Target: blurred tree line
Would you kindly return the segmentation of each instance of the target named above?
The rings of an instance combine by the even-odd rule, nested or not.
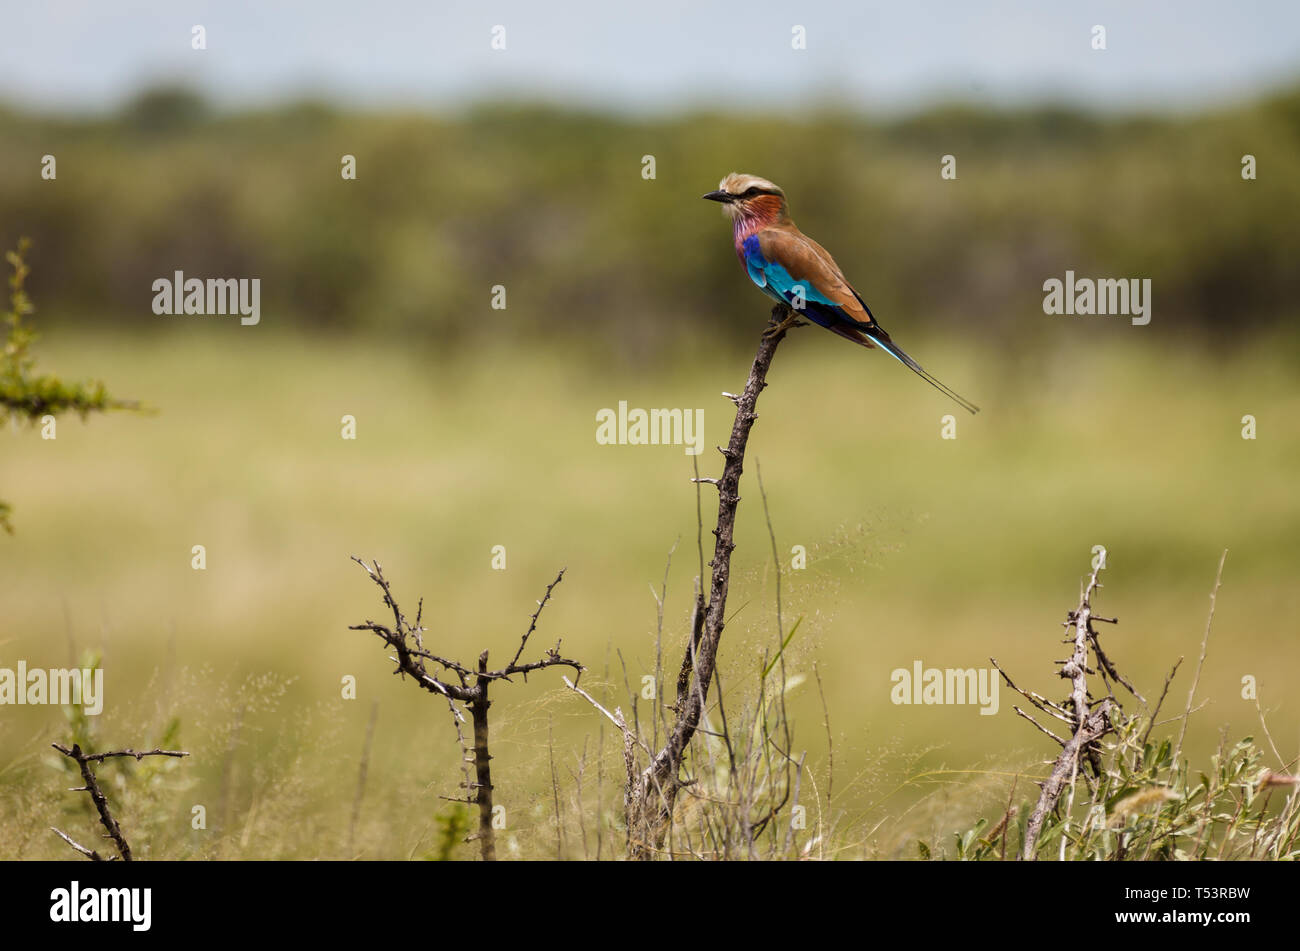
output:
[[[533,105],[479,107],[454,116],[342,111],[311,101],[269,110],[221,113],[184,89],[155,89],[110,117],[53,118],[0,109],[0,247],[29,234],[34,241],[32,286],[50,326],[71,321],[151,330],[162,318],[151,313],[152,281],[181,269],[189,277],[260,277],[264,326],[427,335],[449,348],[484,335],[575,335],[634,354],[675,345],[683,334],[749,338],[767,310],[744,282],[717,207],[699,200],[727,171],[751,171],[785,187],[795,219],[833,252],[886,327],[977,322],[989,333],[1019,340],[1055,320],[1042,314],[1043,281],[1072,269],[1081,277],[1150,277],[1156,327],[1226,342],[1229,329],[1260,329],[1292,318],[1300,291],[1300,88],[1218,111],[1174,116],[1108,117],[1056,108],[1008,111],[952,106],[885,122],[823,109],[788,118],[705,114],[633,119]],[[1256,156],[1258,180],[1242,180],[1242,157]],[[344,154],[356,155],[356,181],[340,176]],[[57,179],[41,180],[44,155],[56,157]],[[493,285],[505,285],[507,309],[491,308]],[[944,155],[955,156],[956,180],[939,176]],[[654,156],[654,179],[644,178],[645,156]]]

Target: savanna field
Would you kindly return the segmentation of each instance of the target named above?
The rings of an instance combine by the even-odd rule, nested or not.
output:
[[[641,690],[647,674],[671,689],[689,629],[695,579],[711,554],[717,492],[690,479],[718,475],[735,407],[770,308],[736,264],[726,224],[698,197],[732,169],[769,175],[786,188],[794,218],[835,253],[886,329],[926,368],[983,408],[972,418],[881,352],[867,352],[817,328],[792,330],[774,358],[746,458],[719,675],[729,712],[751,703],[783,640],[786,707],[808,820],[794,851],[822,858],[954,857],[954,835],[1030,796],[1057,749],[1011,710],[1025,703],[1002,683],[995,716],[977,706],[893,704],[895,669],[1003,667],[1021,686],[1060,700],[1063,626],[1099,544],[1109,552],[1095,611],[1120,622],[1104,631],[1106,651],[1152,703],[1182,656],[1153,737],[1177,735],[1200,650],[1220,556],[1229,550],[1183,753],[1191,780],[1247,735],[1265,755],[1249,772],[1293,764],[1300,741],[1294,684],[1300,669],[1300,380],[1294,216],[1300,179],[1300,96],[1292,89],[1229,108],[1165,117],[944,107],[889,121],[825,111],[777,122],[703,114],[644,120],[518,104],[438,116],[340,112],[318,103],[228,114],[183,91],[159,89],[104,117],[58,119],[0,111],[0,244],[30,235],[35,367],[68,381],[97,380],[143,409],[60,417],[55,440],[24,423],[0,427],[0,493],[15,531],[0,535],[0,667],[102,666],[107,697],[99,717],[56,706],[6,706],[0,719],[0,858],[70,858],[50,826],[94,836],[94,815],[52,742],[189,750],[189,758],[106,764],[99,773],[140,858],[475,858],[463,796],[460,752],[447,704],[396,679],[381,642],[348,626],[386,615],[376,587],[350,558],[378,559],[408,615],[422,598],[426,647],[466,662],[510,660],[547,585],[565,568],[527,653],[555,645],[587,666],[580,685],[608,709],[653,719]],[[592,707],[546,669],[493,688],[493,769],[501,858],[624,858],[622,739]],[[152,314],[152,282],[174,274],[261,279],[261,320]],[[1152,320],[1044,314],[1042,283],[1070,271],[1085,277],[1151,279]],[[597,413],[626,404],[703,410],[705,450],[598,443]],[[1248,809],[1295,813],[1289,789]],[[43,152],[59,154],[57,180],[32,173]],[[780,561],[781,630],[772,544],[758,473]],[[1259,154],[1259,178],[1242,179],[1244,153]],[[957,179],[939,178],[943,154],[957,154]],[[341,154],[357,156],[357,179],[339,177]]]
[[[99,376],[158,412],[61,421],[54,442],[26,429],[5,431],[5,492],[18,503],[3,574],[5,654],[50,667],[101,651],[108,699],[93,734],[111,745],[181,747],[194,755],[118,790],[135,804],[136,851],[174,856],[399,858],[433,852],[459,781],[455,735],[446,708],[393,678],[378,641],[346,626],[383,613],[372,586],[348,555],[379,558],[408,611],[424,596],[427,641],[453,657],[513,651],[547,582],[568,567],[536,637],[588,665],[582,683],[612,709],[655,667],[656,589],[674,545],[665,610],[665,655],[677,658],[698,565],[692,460],[678,446],[597,446],[595,411],[616,404],[703,407],[707,447],[724,441],[733,414],[719,394],[742,383],[749,359],[738,347],[632,366],[603,365],[556,348],[483,347],[461,360],[381,335],[343,339],[160,320],[157,331],[129,338],[90,331],[46,341],[41,358],[69,377]],[[1240,699],[1241,677],[1255,676],[1274,738],[1284,751],[1299,743],[1289,685],[1300,663],[1295,631],[1300,506],[1294,489],[1300,398],[1284,341],[1233,355],[1149,343],[1136,327],[1086,335],[1073,326],[1045,364],[1009,363],[979,347],[932,339],[913,347],[985,407],[942,441],[943,399],[891,362],[809,329],[796,330],[777,355],[749,452],[721,677],[738,691],[775,646],[774,572],[755,476],[759,466],[784,561],[784,616],[804,618],[787,652],[796,747],[808,751],[814,807],[834,826],[836,856],[914,856],[916,838],[946,837],[1005,797],[1012,774],[1042,775],[1049,751],[1001,692],[998,715],[981,717],[976,706],[895,706],[889,674],[897,666],[986,667],[991,654],[1022,684],[1053,695],[1061,626],[1097,543],[1111,551],[1097,611],[1121,618],[1108,648],[1150,697],[1179,655],[1195,661],[1220,550],[1230,549],[1200,694],[1212,702],[1192,719],[1188,754],[1207,758],[1225,726],[1231,739],[1259,731],[1254,703]],[[618,742],[596,714],[545,671],[496,695],[498,798],[514,818],[502,851],[526,857],[616,854],[621,765]],[[59,857],[62,844],[44,831],[80,813],[47,746],[70,729],[58,708],[11,708],[0,740],[6,857]],[[359,762],[372,700],[379,708],[359,826],[349,833]],[[206,803],[220,835],[178,834],[193,802]],[[807,569],[788,570],[792,545],[807,547]],[[342,415],[358,418],[358,439],[340,439]],[[358,700],[341,700],[340,678],[357,677]],[[1241,415],[1258,418],[1258,439],[1241,439]],[[207,570],[191,569],[192,545],[207,546]],[[492,546],[506,546],[507,569],[492,570]],[[720,459],[711,448],[699,460],[706,475]]]

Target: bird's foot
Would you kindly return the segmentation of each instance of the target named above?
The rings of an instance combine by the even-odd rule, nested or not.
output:
[[[806,326],[806,322],[799,319],[797,313],[791,311],[785,318],[778,323],[772,324],[764,331],[763,336],[766,340],[783,333],[791,328]]]

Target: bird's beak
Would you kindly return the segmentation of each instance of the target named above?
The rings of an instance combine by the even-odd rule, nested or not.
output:
[[[726,192],[721,190],[717,190],[702,196],[703,199],[715,201],[723,203],[728,203],[733,200],[733,196]]]

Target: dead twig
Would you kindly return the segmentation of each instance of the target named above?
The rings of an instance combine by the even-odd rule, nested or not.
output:
[[[132,851],[117,821],[112,814],[106,798],[91,767],[91,763],[101,763],[107,759],[117,757],[131,757],[139,761],[148,756],[162,756],[179,758],[191,755],[187,752],[156,749],[151,751],[137,751],[129,749],[99,753],[85,753],[77,743],[70,748],[54,742],[52,748],[76,762],[85,785],[81,787],[74,787],[69,791],[85,791],[89,794],[109,838],[113,841],[123,861],[128,862],[133,861]],[[98,853],[78,844],[60,830],[51,829],[75,849],[93,861],[105,861]]]
[[[1062,746],[1047,780],[1042,784],[1039,798],[1028,820],[1021,855],[1022,860],[1035,859],[1038,840],[1047,816],[1055,810],[1068,785],[1070,792],[1067,815],[1073,803],[1073,791],[1082,761],[1091,766],[1094,776],[1100,774],[1099,739],[1112,730],[1111,709],[1118,702],[1110,695],[1092,703],[1089,697],[1087,675],[1095,672],[1088,664],[1089,647],[1097,658],[1097,666],[1111,679],[1124,685],[1137,697],[1137,692],[1115,671],[1113,665],[1101,652],[1093,622],[1092,599],[1100,585],[1098,578],[1105,565],[1105,553],[1103,549],[1081,594],[1079,606],[1067,616],[1066,626],[1072,628],[1072,651],[1070,657],[1061,663],[1060,676],[1070,681],[1070,693],[1065,704],[1038,703],[1028,692],[1018,690],[1003,671],[1007,683],[1045,712],[1059,711],[1071,726],[1072,734],[1065,740],[1049,732],[1017,707],[1017,712]],[[1115,623],[1114,619],[1106,618],[1106,623]],[[1062,835],[1062,848],[1067,839]]]
[[[481,857],[486,861],[496,860],[489,740],[489,686],[495,680],[508,681],[514,675],[522,675],[526,682],[528,673],[556,666],[570,666],[579,677],[585,668],[578,661],[561,656],[559,641],[537,661],[520,663],[520,659],[538,625],[541,615],[553,592],[564,576],[564,568],[548,586],[534,613],[511,662],[500,670],[488,670],[488,650],[481,651],[474,669],[456,661],[438,656],[425,649],[422,638],[422,599],[414,624],[404,617],[377,560],[369,564],[352,556],[382,591],[384,604],[393,612],[393,627],[368,620],[348,628],[372,632],[394,651],[395,673],[412,678],[421,688],[446,698],[455,719],[457,738],[465,765],[465,798],[457,800],[479,807],[479,829],[469,838],[479,840]],[[473,762],[475,774],[472,782],[468,772],[469,750],[461,724],[465,719],[456,706],[457,701],[468,708],[473,727]],[[456,681],[447,680],[429,671],[426,659],[455,675]]]
[[[1215,610],[1217,594],[1220,589],[1224,564],[1226,560],[1227,549],[1225,549],[1221,557],[1216,576],[1214,587],[1210,595],[1210,607],[1205,627],[1200,653],[1190,689],[1177,742],[1174,748],[1174,760],[1177,761],[1186,733],[1188,721],[1193,710],[1194,700],[1204,662],[1208,652],[1208,641]]]
[[[50,830],[54,832],[75,850],[84,855],[89,859],[93,861],[100,862],[106,861],[98,852],[87,848],[79,844],[59,829],[51,826]],[[107,861],[115,861],[117,857],[113,855]]]

